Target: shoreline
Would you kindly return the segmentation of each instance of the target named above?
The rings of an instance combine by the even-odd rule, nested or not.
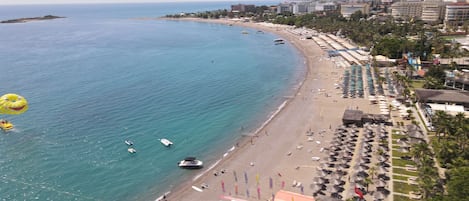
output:
[[[288,97],[277,109],[260,127],[256,129],[251,139],[245,138],[241,138],[241,142],[239,147],[234,146],[227,151],[223,156],[208,168],[201,173],[192,178],[191,181],[184,182],[175,186],[171,190],[171,194],[167,195],[168,200],[192,200],[195,198],[202,200],[219,200],[217,194],[225,194],[220,191],[219,193],[212,192],[208,193],[212,188],[220,190],[218,185],[212,185],[202,193],[192,190],[190,186],[198,186],[199,183],[207,184],[208,183],[214,183],[208,181],[214,179],[209,173],[215,169],[223,167],[228,167],[232,164],[237,165],[240,155],[246,154],[252,148],[253,142],[253,138],[255,138],[255,144],[260,143],[264,143],[269,140],[260,138],[267,138],[259,135],[264,131],[266,137],[268,132],[277,119],[281,119],[280,116],[284,116],[285,110],[296,106],[291,106],[293,102],[297,102],[305,99],[300,98],[305,91],[309,91],[308,86],[318,79],[312,79],[313,76],[312,71],[315,66],[312,61],[317,57],[321,57],[325,53],[314,43],[312,48],[300,43],[299,36],[287,31],[285,26],[273,27],[269,27],[250,22],[235,22],[228,20],[219,19],[215,20],[208,19],[188,18],[182,19],[165,19],[167,20],[205,22],[203,23],[214,23],[223,24],[231,26],[233,25],[250,28],[267,32],[277,35],[284,38],[296,48],[304,60],[306,69],[302,78],[292,89],[294,93],[293,97]],[[306,49],[314,49],[315,54],[311,55]],[[256,167],[255,162],[250,162],[247,166]],[[228,172],[235,174],[237,172],[230,167]],[[246,188],[246,193],[243,197],[249,197],[249,192]],[[256,174],[256,179],[259,186],[259,174]],[[235,189],[238,191],[238,182],[236,180]],[[202,194],[207,194],[207,196],[196,197]],[[332,62],[328,62],[328,66],[332,66]],[[225,187],[223,179],[222,182],[222,187]],[[259,196],[261,193],[258,185]],[[284,180],[281,185],[284,186],[285,182]],[[248,174],[244,171],[245,177]],[[228,195],[232,196],[231,191]],[[311,113],[315,113],[312,109]],[[286,165],[278,165],[282,167]],[[237,191],[235,194],[239,196]],[[272,177],[269,178],[272,182]],[[242,172],[238,170],[239,174]],[[295,108],[301,107],[301,105]]]

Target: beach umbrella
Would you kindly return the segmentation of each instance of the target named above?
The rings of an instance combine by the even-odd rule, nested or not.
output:
[[[383,162],[387,161],[387,158],[383,156],[379,156],[378,160],[381,162]]]
[[[377,187],[385,187],[386,183],[386,182],[380,179],[377,184]]]
[[[331,186],[327,188],[327,192],[332,194],[337,193],[339,192],[337,188],[335,188],[332,186]]]
[[[356,166],[355,165],[355,169],[354,167],[355,171],[360,172],[364,172],[365,170],[365,168],[363,166],[360,165]]]
[[[356,188],[363,189],[364,189],[364,186],[363,185],[359,183],[355,183]]]
[[[328,175],[323,171],[318,171],[318,172],[320,175],[320,177],[325,177]]]
[[[409,147],[409,145],[406,141],[402,141],[400,140],[398,144],[402,147]]]
[[[408,147],[402,147],[398,149],[399,152],[404,153],[409,153],[409,151]]]
[[[334,179],[332,183],[334,185],[341,185],[345,182],[339,179]]]
[[[317,177],[313,178],[313,183],[316,184],[324,184],[326,180],[325,178],[320,177]]]
[[[322,168],[328,168],[329,167],[327,163],[321,163],[320,166]]]
[[[359,182],[364,180],[364,177],[360,176],[361,175],[356,175],[354,179],[355,182]]]
[[[322,190],[323,189],[322,185],[316,184],[311,184],[310,186],[314,194],[315,193],[316,193]]]
[[[378,191],[374,193],[374,196],[376,200],[381,200],[385,199],[385,196],[382,192]]]
[[[388,171],[385,167],[381,166],[380,166],[378,170],[378,174],[386,174]]]
[[[248,177],[246,172],[244,172],[245,183],[248,184]]]
[[[360,156],[366,158],[372,157],[370,155],[364,152],[363,153],[362,151]]]
[[[342,177],[342,175],[340,174],[335,173],[330,177],[333,179],[341,179]]]

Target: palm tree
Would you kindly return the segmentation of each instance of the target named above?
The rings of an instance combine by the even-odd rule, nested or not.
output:
[[[430,149],[427,143],[421,142],[423,143],[418,143],[413,146],[410,153],[416,163],[421,165],[422,161],[423,158],[426,157],[433,155],[432,154]]]
[[[374,179],[374,177],[376,173],[376,166],[371,166],[373,167],[370,167],[368,171],[369,171],[369,175],[371,175],[371,179]]]
[[[365,186],[366,186],[366,191],[369,192],[369,189],[368,191],[369,187],[369,184],[373,184],[373,182],[369,177],[365,177],[363,181]]]
[[[445,138],[448,133],[450,129],[450,121],[451,117],[446,113],[444,111],[440,111],[440,110],[435,112],[432,119],[433,123],[433,125],[436,129],[437,134],[438,138],[438,142],[439,140],[440,142],[441,136],[442,133]]]

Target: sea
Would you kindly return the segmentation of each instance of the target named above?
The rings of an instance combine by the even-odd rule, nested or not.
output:
[[[205,170],[185,170],[177,167],[177,162],[188,156],[195,156],[209,167],[218,161],[239,142],[257,130],[292,96],[302,80],[306,70],[303,58],[291,44],[274,45],[273,40],[280,36],[243,27],[197,22],[154,19],[169,14],[224,9],[230,9],[230,5],[244,2],[192,2],[181,3],[84,4],[0,6],[0,20],[51,15],[67,17],[60,19],[0,25],[0,94],[15,93],[23,96],[29,101],[29,111],[19,115],[0,115],[14,123],[15,129],[10,132],[0,132],[0,200],[102,200],[106,201],[153,200],[165,192],[175,189],[182,182],[192,179]],[[130,154],[124,140],[131,140],[138,153]],[[175,144],[169,149],[159,142],[159,138],[167,138]],[[260,5],[274,5],[278,2],[250,2],[245,3]]]

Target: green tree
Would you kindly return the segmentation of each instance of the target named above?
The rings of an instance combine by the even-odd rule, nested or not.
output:
[[[452,169],[449,171],[449,175],[447,187],[448,193],[448,198],[450,198],[450,200],[465,200],[465,201],[469,200],[469,190],[468,192],[469,186],[469,167],[465,166],[467,167],[461,167]]]

